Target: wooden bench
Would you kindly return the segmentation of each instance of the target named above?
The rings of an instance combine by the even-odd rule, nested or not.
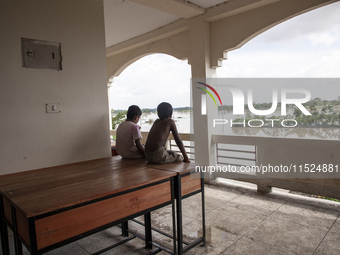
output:
[[[183,254],[181,198],[201,191],[203,203],[203,181],[198,178],[190,178],[190,173],[195,165],[182,163],[163,165],[155,165],[147,164],[145,160],[123,160],[120,156],[110,158],[90,161],[1,176],[0,180],[1,228],[2,249],[4,254],[9,254],[8,248],[7,225],[13,230],[15,242],[16,254],[22,254],[21,243],[23,243],[32,254],[40,254],[111,226],[125,222],[140,215],[146,215],[146,247],[150,248],[152,242],[150,212],[169,204],[173,204],[173,222],[174,220],[174,200],[176,195],[178,254]],[[176,253],[176,233],[174,228],[174,253]],[[205,234],[194,245],[205,242]],[[204,212],[204,202],[201,210]]]
[[[176,220],[177,226],[178,254],[182,254],[187,251],[199,244],[205,245],[205,239],[206,235],[205,228],[205,212],[204,189],[204,180],[202,174],[203,173],[195,172],[195,163],[192,162],[188,163],[184,163],[180,162],[168,164],[150,164],[143,160],[129,160],[129,164],[134,165],[140,167],[145,166],[159,170],[164,171],[168,171],[176,173],[175,180],[175,188],[176,210],[177,215]],[[198,193],[201,193],[202,224],[202,236],[198,238],[198,239],[191,243],[184,243],[183,238],[182,215],[182,200]],[[186,245],[184,248],[184,244]]]

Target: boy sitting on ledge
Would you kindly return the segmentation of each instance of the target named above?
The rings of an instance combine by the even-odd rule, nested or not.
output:
[[[117,153],[121,155],[124,158],[131,159],[144,158],[144,148],[140,141],[142,138],[140,131],[140,127],[137,123],[139,122],[140,117],[142,113],[141,109],[135,105],[131,105],[128,109],[127,113],[127,117],[126,121],[119,124],[116,134],[116,145]]]
[[[149,163],[169,163],[179,161],[190,162],[184,147],[182,141],[179,136],[176,125],[172,117],[173,110],[172,106],[168,103],[162,102],[164,103],[159,104],[157,108],[158,118],[154,123],[149,133],[145,146],[145,157]],[[175,140],[175,141],[183,156],[172,151],[166,149],[165,145],[170,132],[171,131]]]

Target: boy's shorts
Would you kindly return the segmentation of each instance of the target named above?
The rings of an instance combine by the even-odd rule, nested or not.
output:
[[[148,162],[152,163],[156,163],[160,164],[165,163],[170,163],[174,162],[183,161],[184,159],[182,155],[175,152],[166,150],[166,148],[165,147],[161,147],[156,150],[152,152],[146,151],[145,149],[145,157]]]

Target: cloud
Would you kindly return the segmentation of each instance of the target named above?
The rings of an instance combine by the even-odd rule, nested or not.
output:
[[[123,71],[120,76],[115,78],[110,91],[110,107],[114,109],[127,109],[129,105],[136,104],[143,108],[156,108],[158,104],[164,101],[171,103],[175,107],[182,107],[190,105],[190,82],[191,72],[190,67],[186,61],[179,60],[171,56],[162,54],[155,54],[144,57],[132,64]]]
[[[340,31],[340,27],[336,28],[335,28],[326,32],[314,33],[309,33],[311,34],[307,35],[307,38],[310,42],[312,46],[324,46],[328,47],[333,46],[331,45],[337,46],[339,45]],[[338,23],[339,25],[340,23],[340,22]],[[335,43],[338,42],[337,44]]]
[[[323,34],[324,39],[327,39],[327,37],[332,41],[334,41],[334,35],[339,39],[340,9],[340,3],[335,3],[308,12],[290,19],[270,29],[265,32],[258,38],[256,42],[259,47],[267,45],[271,43],[277,42],[284,43],[294,43],[305,40],[306,38],[310,38],[314,41],[314,37],[318,35]],[[323,42],[329,43],[328,41],[324,40]],[[332,35],[325,35],[329,33]],[[327,33],[324,31],[328,31]]]
[[[340,45],[340,2],[294,18],[267,31],[253,39],[239,49],[228,52],[228,60],[223,61],[223,67],[217,69],[218,77],[339,77],[340,55],[339,57]]]
[[[340,63],[340,49],[335,50],[322,47],[317,49],[302,51],[301,52],[283,49],[275,51],[270,51],[258,50],[243,52],[240,50],[234,52],[230,52],[228,60],[224,61],[223,66],[217,70],[218,77],[290,77],[294,78],[301,77],[321,77],[325,78],[330,77],[340,77],[339,69]]]

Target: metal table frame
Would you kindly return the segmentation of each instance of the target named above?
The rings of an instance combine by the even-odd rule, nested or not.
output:
[[[28,218],[30,237],[30,244],[27,244],[20,236],[18,232],[18,226],[16,214],[16,207],[11,204],[11,214],[13,225],[5,219],[3,196],[0,194],[0,223],[1,235],[2,253],[6,255],[10,254],[9,247],[7,225],[13,232],[16,255],[23,255],[22,246],[23,243],[32,255],[39,255],[60,247],[90,235],[121,223],[122,227],[122,235],[127,237],[127,238],[119,242],[94,253],[96,255],[100,254],[106,251],[133,239],[140,236],[133,235],[132,237],[128,237],[128,228],[127,221],[139,216],[144,215],[145,219],[145,238],[140,237],[145,241],[145,249],[152,249],[152,245],[155,244],[152,240],[151,227],[151,213],[150,212],[171,204],[172,206],[173,235],[176,236],[175,217],[176,219],[175,208],[174,176],[160,181],[112,195],[104,197],[84,203],[58,210],[45,214],[34,217]],[[63,212],[105,200],[111,198],[120,196],[132,192],[163,183],[170,181],[171,185],[171,201],[158,205],[128,216],[78,235],[73,237],[49,246],[42,249],[38,250],[37,245],[37,239],[35,229],[35,221],[44,218]],[[167,248],[157,244],[157,251],[156,253],[162,250],[169,251]],[[174,250],[172,254],[177,254],[176,249],[176,241],[174,238],[173,243]]]

